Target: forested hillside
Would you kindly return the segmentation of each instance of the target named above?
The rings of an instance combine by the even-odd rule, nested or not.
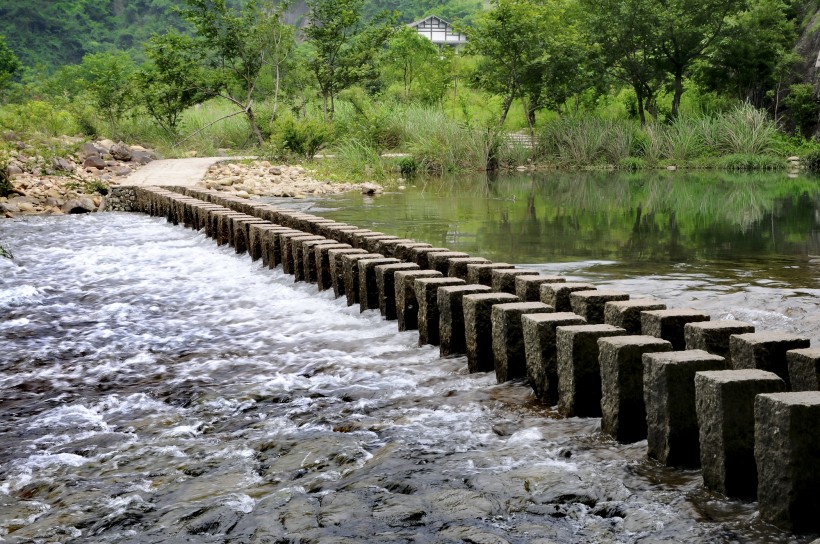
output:
[[[25,66],[44,65],[51,69],[67,64],[79,63],[85,54],[121,50],[127,51],[137,62],[143,60],[143,44],[153,33],[163,33],[169,26],[179,28],[183,23],[172,9],[182,4],[180,0],[0,0],[0,35],[5,36],[7,43]],[[469,21],[482,8],[483,0],[369,0],[365,3],[364,14],[367,19],[383,10],[396,11],[400,22],[409,22],[433,13],[451,20]],[[290,24],[299,24],[307,10],[303,0],[291,2],[288,20]]]

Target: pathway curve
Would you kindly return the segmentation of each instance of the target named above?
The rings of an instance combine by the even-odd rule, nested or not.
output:
[[[202,158],[168,159],[154,161],[150,163],[129,175],[121,184],[127,186],[151,186],[170,185],[191,187],[202,181],[210,167],[219,162],[237,158],[235,157],[206,157]]]

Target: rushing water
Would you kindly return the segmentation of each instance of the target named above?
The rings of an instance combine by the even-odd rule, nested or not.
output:
[[[759,521],[754,504],[726,500],[702,489],[699,472],[665,469],[645,459],[645,443],[619,445],[599,434],[599,419],[562,418],[537,402],[523,383],[496,385],[494,374],[467,375],[465,358],[440,359],[436,348],[418,346],[415,332],[400,333],[373,310],[363,313],[277,270],[271,271],[193,232],[144,215],[114,214],[24,219],[0,222],[0,239],[15,253],[16,261],[0,260],[0,538],[4,542],[522,542],[809,542],[811,537],[793,537]],[[511,229],[503,244],[471,252],[589,279],[709,311],[716,318],[731,315],[765,328],[793,330],[819,340],[817,262],[801,253],[741,255],[736,263],[704,258],[689,262],[624,260],[598,255],[557,259],[519,258],[515,199],[506,217]],[[444,210],[459,210],[465,195],[435,196],[441,213],[417,221],[409,211],[414,198],[429,198],[420,189],[373,199],[358,220],[404,236],[408,224],[447,226],[445,239],[416,236],[460,248],[498,220],[495,194],[484,198],[487,215],[448,219]],[[340,216],[352,214],[359,196],[302,204]],[[545,232],[541,245],[549,256],[555,237]],[[793,245],[810,243],[790,235]]]

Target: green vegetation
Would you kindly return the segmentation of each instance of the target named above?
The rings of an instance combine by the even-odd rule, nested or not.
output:
[[[343,177],[387,179],[418,172],[435,174],[537,165],[551,167],[638,170],[667,167],[739,170],[784,170],[786,155],[808,156],[820,147],[812,137],[817,126],[820,100],[812,84],[801,82],[793,43],[813,4],[794,0],[512,0],[428,2],[424,0],[309,0],[289,3],[272,0],[143,0],[116,3],[95,12],[86,0],[61,0],[0,8],[0,29],[9,39],[0,41],[0,130],[29,141],[65,135],[122,139],[156,148],[166,156],[235,152],[304,161],[321,152],[336,158],[322,168],[341,171]],[[398,22],[414,19],[442,8],[438,15],[453,17],[470,42],[462,50],[441,49]],[[58,67],[35,66],[41,50],[14,30],[23,23],[41,29],[46,42],[82,36],[74,46],[61,49]],[[129,17],[145,22],[151,36],[130,30]],[[54,16],[50,26],[40,22],[43,15]],[[381,157],[387,152],[404,154],[396,159]],[[172,13],[164,24],[157,18]]]

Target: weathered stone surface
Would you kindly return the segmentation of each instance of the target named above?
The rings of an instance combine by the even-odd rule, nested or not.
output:
[[[516,292],[515,281],[516,276],[531,276],[540,274],[537,270],[527,269],[493,269],[491,273],[493,291],[507,293],[515,295]]]
[[[441,273],[436,271],[417,269],[419,270],[399,271],[394,272],[395,304],[399,331],[415,330],[418,329],[418,304],[415,292],[415,279],[422,278],[442,277]]]
[[[132,153],[130,147],[121,141],[116,144],[112,146],[109,151],[113,158],[120,161],[130,161],[132,157]]]
[[[629,299],[629,294],[624,292],[607,290],[600,290],[595,289],[584,291],[575,291],[570,293],[570,304],[573,312],[585,318],[589,324],[604,324],[604,309],[607,302],[624,301]]]
[[[699,435],[695,402],[695,392],[694,377],[698,371],[727,370],[727,363],[722,357],[710,354],[701,350],[689,350],[664,353],[643,354],[644,374],[644,397],[647,415],[647,430],[648,456],[667,466],[698,467],[700,463]]]
[[[331,280],[331,286],[334,292],[334,296],[337,298],[346,294],[345,273],[343,264],[343,260],[344,255],[362,254],[367,254],[366,250],[355,248],[349,249],[331,249],[327,250],[328,262],[328,268]]]
[[[675,351],[684,350],[686,346],[684,332],[684,328],[687,323],[710,321],[709,315],[695,310],[687,309],[669,309],[665,310],[657,310],[645,311],[641,313],[641,326],[642,334],[657,337],[671,342]]]
[[[450,277],[455,277],[466,281],[468,276],[468,270],[467,266],[470,264],[487,264],[491,262],[489,260],[481,257],[463,257],[459,258],[451,258],[449,261],[450,265],[447,274]]]
[[[550,283],[541,285],[540,290],[540,301],[554,308],[556,312],[571,312],[570,293],[577,291],[595,290],[595,286],[588,283],[568,283]]]
[[[787,388],[791,388],[788,368],[787,355],[788,350],[810,348],[810,339],[789,333],[772,331],[734,335],[730,337],[730,347],[732,367],[736,369],[746,369],[753,368],[773,372],[779,376],[786,382]]]
[[[413,255],[413,250],[417,248],[432,247],[430,244],[418,242],[411,242],[409,243],[399,243],[394,246],[393,253],[393,257],[408,262],[414,262]]]
[[[472,263],[467,265],[467,282],[470,284],[480,284],[492,287],[492,271],[498,269],[514,269],[516,266],[506,263]]]
[[[261,219],[251,217],[249,218],[239,218],[233,220],[233,237],[232,244],[238,254],[248,252],[250,241],[250,231],[251,225],[257,224],[262,225],[269,225],[270,223]],[[184,223],[189,224],[189,220],[187,217]]]
[[[388,320],[396,320],[396,295],[394,279],[395,272],[402,271],[420,270],[417,264],[411,263],[400,263],[395,264],[377,265],[375,269],[379,301],[380,314]]]
[[[344,271],[345,293],[347,300],[347,305],[351,306],[359,303],[360,290],[359,287],[359,271],[358,262],[363,259],[381,259],[385,257],[381,254],[369,253],[361,254],[346,254],[342,256],[342,260]]]
[[[699,371],[695,377],[696,406],[703,480],[706,487],[730,497],[755,499],[757,490],[757,469],[754,458],[754,413],[755,397],[759,394],[783,392],[786,384],[775,374],[758,370]]]
[[[281,257],[282,269],[287,274],[293,274],[293,259],[290,247],[290,239],[294,237],[313,236],[305,232],[294,228],[295,232],[286,232],[279,235]]]
[[[106,162],[100,157],[96,155],[93,155],[86,157],[83,163],[83,168],[92,169],[102,170],[106,168]]]
[[[551,283],[565,283],[565,278],[559,276],[537,275],[523,275],[515,277],[515,294],[522,300],[528,302],[540,302],[540,289],[542,284]]]
[[[363,240],[365,249],[372,253],[378,253],[377,249],[381,244],[383,242],[390,241],[398,239],[398,237],[390,235],[383,235],[379,236],[373,236],[367,237]]]
[[[647,435],[646,416],[643,387],[643,354],[671,351],[672,347],[670,342],[650,336],[634,335],[603,338],[598,340],[602,391],[601,405],[602,415],[601,427],[603,432],[623,443],[631,443],[645,439]]]
[[[561,326],[556,329],[556,339],[558,382],[558,411],[566,416],[597,417],[601,416],[601,375],[599,363],[599,354],[598,339],[609,336],[620,336],[625,334],[624,329],[607,325],[590,324],[586,325]]]
[[[522,315],[550,312],[552,308],[540,302],[517,302],[493,305],[491,314],[492,328],[492,344],[497,382],[501,383],[511,380],[525,378],[527,374],[527,366],[524,343],[522,320]]]
[[[494,356],[492,346],[492,307],[497,304],[520,302],[517,296],[506,293],[492,292],[465,295],[462,299],[465,329],[465,339],[469,372],[489,372],[494,370]]]
[[[321,240],[309,240],[302,243],[302,268],[305,281],[311,283],[318,283],[318,273],[316,265],[316,256],[317,246],[324,246],[338,248],[349,247],[349,245],[341,244],[337,241],[332,239],[325,239]]]
[[[719,320],[715,321],[704,321],[684,324],[685,349],[700,349],[725,358],[731,365],[730,344],[730,336],[737,334],[753,333],[756,327],[746,322],[733,320]]]
[[[410,250],[411,256],[410,261],[418,265],[423,269],[429,269],[430,267],[429,257],[431,253],[450,252],[448,248],[432,247],[414,247]]]
[[[466,354],[466,347],[464,317],[462,300],[465,295],[492,292],[491,288],[483,285],[467,284],[439,287],[437,293],[437,302],[439,309],[439,322],[440,356],[443,357]]]
[[[450,263],[451,259],[458,258],[470,258],[469,254],[463,252],[447,251],[445,252],[433,252],[428,255],[429,268],[440,272],[446,276],[449,274]]]
[[[556,404],[558,400],[557,337],[556,329],[560,326],[586,325],[584,318],[572,313],[562,312],[560,313],[543,313],[531,314],[522,316],[522,324],[524,337],[525,353],[527,364],[527,376],[537,398],[550,405]]]
[[[787,352],[787,361],[789,373],[791,389],[793,391],[815,391],[820,390],[820,348],[810,348],[808,349],[801,349],[791,350]]]
[[[329,253],[331,250],[350,249],[354,249],[349,244],[339,243],[337,247],[329,246],[320,246],[315,249],[315,265],[317,277],[317,285],[319,292],[333,288],[333,275],[330,263]]]
[[[417,278],[414,283],[414,287],[418,304],[418,317],[419,345],[429,344],[436,346],[440,344],[439,331],[438,288],[465,284],[464,280],[456,278],[438,277],[433,278]]]
[[[371,238],[379,238],[387,235],[381,232],[378,232],[367,229],[361,229],[358,231],[352,231],[348,233],[351,237],[351,244],[353,247],[367,250],[367,241]]]
[[[396,246],[400,244],[413,243],[413,240],[394,237],[393,238],[378,240],[376,244],[375,252],[384,254],[386,257],[393,258],[397,258],[394,253],[395,253]]]
[[[380,265],[395,264],[401,263],[397,259],[384,257],[373,259],[362,259],[358,261],[359,273],[359,295],[360,311],[364,311],[370,309],[379,309],[380,305],[379,300],[379,293],[376,275],[376,266]]]
[[[758,502],[761,519],[797,533],[820,533],[820,492],[820,392],[766,393],[755,398],[755,456],[758,472]]]
[[[607,302],[604,309],[604,323],[607,324],[620,327],[625,329],[629,335],[637,335],[641,334],[641,312],[653,310],[662,310],[666,309],[666,305],[654,299],[634,299],[627,300]]]
[[[285,263],[289,262],[290,268],[290,273],[294,275],[294,281],[304,281],[304,275],[303,256],[300,251],[303,242],[311,240],[326,240],[323,236],[307,234],[300,236],[288,236],[284,237],[283,254],[283,270],[285,267]]]

